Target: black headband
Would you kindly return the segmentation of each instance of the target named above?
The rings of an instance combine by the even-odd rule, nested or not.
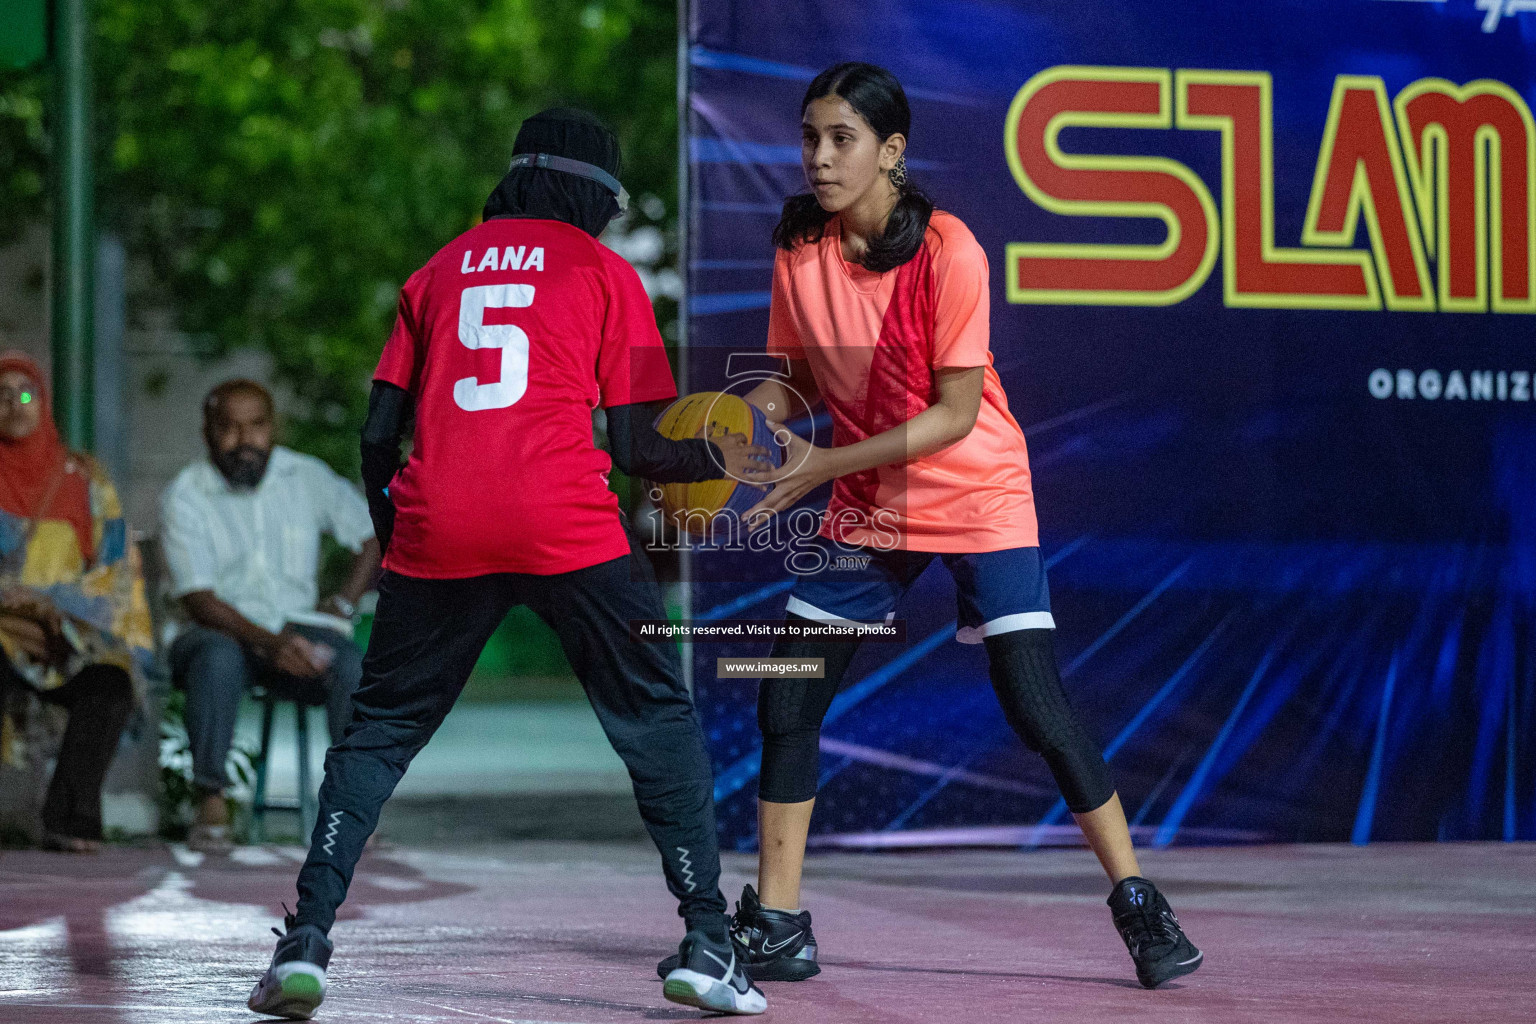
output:
[[[508,171],[521,167],[533,167],[560,171],[597,181],[614,194],[620,211],[627,211],[629,199],[627,192],[617,178],[597,165],[556,155],[537,153],[524,153],[513,156]]]

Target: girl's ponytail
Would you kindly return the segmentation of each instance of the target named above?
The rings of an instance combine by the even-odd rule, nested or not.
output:
[[[773,230],[772,240],[775,246],[788,250],[793,250],[802,244],[819,242],[832,215],[821,207],[815,196],[807,193],[791,196],[784,203],[780,220]]]
[[[912,259],[922,246],[934,208],[932,201],[922,190],[913,184],[908,183],[899,187],[899,198],[887,222],[883,235],[868,240],[868,246],[861,260],[862,265],[873,272],[882,273],[900,266]]]

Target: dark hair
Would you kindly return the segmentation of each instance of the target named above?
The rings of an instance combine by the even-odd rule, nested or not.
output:
[[[882,143],[896,132],[910,139],[910,109],[902,85],[887,69],[863,62],[844,62],[822,71],[808,86],[801,105],[802,115],[811,102],[833,94],[845,100],[870,126]],[[910,261],[921,248],[933,210],[932,200],[909,179],[896,184],[899,197],[881,236],[870,238],[860,263],[871,271],[883,273]],[[800,194],[787,198],[772,237],[775,245],[788,250],[819,241],[832,214],[822,208],[814,194]]]

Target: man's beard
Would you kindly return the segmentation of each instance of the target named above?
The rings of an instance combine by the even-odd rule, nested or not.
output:
[[[271,452],[248,445],[242,445],[213,456],[214,463],[232,487],[239,489],[253,489],[260,483],[264,476]]]

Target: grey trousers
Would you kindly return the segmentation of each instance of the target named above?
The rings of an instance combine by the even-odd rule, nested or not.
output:
[[[186,723],[193,759],[194,784],[206,792],[220,792],[227,786],[226,761],[232,741],[240,697],[247,687],[256,683],[283,697],[326,707],[331,743],[339,741],[351,717],[352,696],[361,677],[362,654],[350,640],[336,631],[302,624],[292,628],[308,639],[326,644],[336,651],[335,659],[325,674],[312,680],[280,673],[226,634],[198,625],[188,626],[173,642],[169,653],[173,684],[187,692]]]

